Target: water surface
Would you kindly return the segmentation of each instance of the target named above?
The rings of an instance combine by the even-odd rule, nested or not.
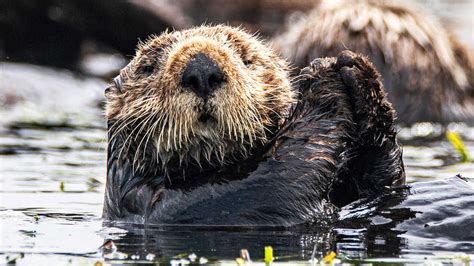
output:
[[[248,249],[254,261],[263,258],[263,246],[272,245],[277,260],[305,263],[313,256],[320,258],[333,249],[340,258],[353,263],[361,259],[369,262],[424,263],[426,258],[448,262],[456,258],[458,263],[467,257],[456,253],[474,254],[474,196],[468,192],[474,181],[463,181],[452,177],[459,173],[464,176],[474,178],[474,162],[460,163],[460,156],[443,135],[446,129],[460,133],[472,160],[474,156],[474,127],[461,124],[452,124],[447,127],[423,123],[400,129],[399,139],[404,145],[404,159],[408,182],[420,191],[404,202],[403,193],[386,196],[375,206],[363,202],[352,206],[341,213],[347,222],[329,226],[317,226],[289,231],[269,228],[212,228],[129,226],[117,224],[102,225],[101,215],[105,177],[105,125],[100,104],[105,83],[96,79],[81,77],[62,70],[2,63],[0,67],[1,92],[8,101],[0,102],[0,264],[18,258],[17,263],[23,265],[78,264],[85,263],[91,265],[97,261],[142,263],[156,261],[168,263],[195,253],[198,259],[204,257],[210,262],[234,261],[242,248]],[[473,1],[457,1],[453,4],[441,1],[421,1],[424,6],[443,17],[461,39],[474,48],[472,29]],[[436,220],[421,232],[410,232],[410,227],[421,219],[407,219],[419,207],[434,216],[441,210],[450,216],[446,219]],[[435,229],[444,227],[448,232],[453,224],[465,229],[462,235],[455,232],[442,236]],[[107,240],[113,240],[114,249],[100,248]],[[438,182],[427,188],[418,182]],[[425,201],[431,201],[431,207],[424,207]],[[354,213],[365,217],[354,219]]]

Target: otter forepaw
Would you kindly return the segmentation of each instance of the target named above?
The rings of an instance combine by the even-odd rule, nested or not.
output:
[[[382,130],[385,134],[393,132],[393,124],[395,117],[395,112],[392,104],[388,101],[382,84],[380,80],[380,76],[373,66],[366,57],[346,50],[340,53],[334,66],[336,71],[338,72],[345,86],[346,86],[354,108],[355,122],[359,125],[359,129],[363,131],[372,130]]]
[[[343,84],[349,100],[353,117],[353,122],[357,125],[353,133],[351,143],[353,147],[351,152],[354,156],[346,164],[346,170],[341,173],[337,182],[333,188],[333,195],[347,195],[348,191],[354,191],[355,199],[380,192],[384,187],[404,183],[405,178],[402,159],[402,151],[396,140],[396,131],[394,127],[395,111],[391,104],[388,100],[378,72],[365,56],[348,51],[344,51],[339,54],[333,67]],[[332,200],[339,201],[340,197]]]

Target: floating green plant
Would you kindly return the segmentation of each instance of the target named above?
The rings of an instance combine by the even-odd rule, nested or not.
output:
[[[273,255],[273,248],[270,246],[266,246],[264,250],[264,260],[266,264],[270,264],[274,260]]]
[[[326,255],[323,259],[323,262],[326,264],[332,264],[334,260],[336,257],[336,253],[333,251],[330,252],[330,253]]]
[[[468,162],[469,160],[469,158],[467,150],[461,138],[457,132],[452,131],[448,131],[446,134],[446,136],[448,140],[453,146],[460,155],[461,157],[461,161],[464,162]]]

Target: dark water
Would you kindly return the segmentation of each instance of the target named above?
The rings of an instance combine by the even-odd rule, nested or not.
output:
[[[98,261],[143,263],[157,261],[167,264],[193,253],[211,262],[235,264],[234,260],[242,248],[248,249],[254,262],[263,258],[264,246],[273,246],[275,259],[292,264],[306,264],[312,256],[320,258],[332,250],[344,261],[358,263],[361,259],[368,263],[442,263],[474,264],[474,179],[453,177],[459,173],[466,177],[474,178],[474,127],[461,124],[451,124],[446,128],[460,134],[471,157],[471,162],[461,163],[459,154],[444,137],[444,127],[432,124],[420,124],[400,129],[400,139],[404,146],[404,159],[408,181],[412,190],[387,191],[383,197],[373,201],[355,203],[341,211],[342,221],[336,224],[287,231],[276,228],[213,228],[129,226],[117,224],[103,226],[101,218],[105,173],[105,129],[101,110],[98,106],[105,86],[105,82],[89,78],[85,79],[63,71],[22,65],[0,63],[0,187],[0,265],[17,257],[17,263],[23,265],[92,264]],[[441,1],[419,1],[427,7],[443,17],[462,39],[474,47],[472,28],[473,1],[453,1],[453,4]],[[113,240],[115,249],[98,248],[108,240]]]

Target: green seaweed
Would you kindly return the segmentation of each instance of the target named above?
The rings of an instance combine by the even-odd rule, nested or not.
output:
[[[448,131],[446,134],[446,137],[448,140],[459,154],[461,157],[461,162],[466,163],[464,162],[469,162],[469,156],[466,148],[460,136],[457,132],[452,131]]]

